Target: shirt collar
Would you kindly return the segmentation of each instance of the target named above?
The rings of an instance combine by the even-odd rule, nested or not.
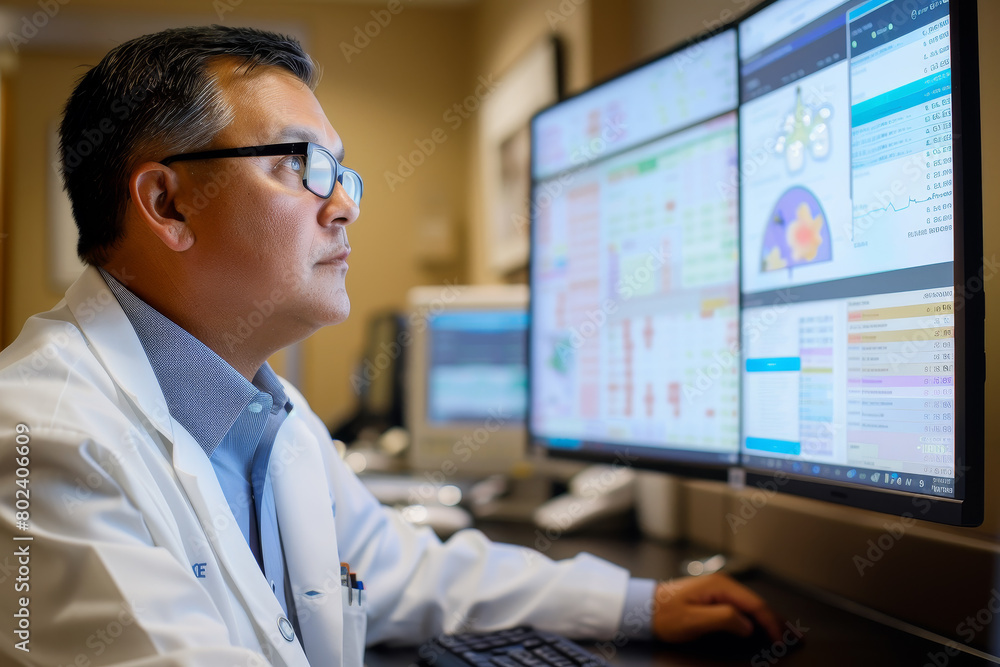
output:
[[[251,383],[207,346],[133,293],[102,269],[98,269],[119,302],[132,325],[148,358],[166,401],[170,413],[195,439],[210,458],[242,412],[262,391],[271,394],[275,408],[286,408],[287,397],[277,376],[266,362],[260,367]]]

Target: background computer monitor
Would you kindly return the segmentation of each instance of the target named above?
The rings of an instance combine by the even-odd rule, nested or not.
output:
[[[983,330],[981,194],[976,3],[933,0],[778,0],[761,8],[739,24],[740,83],[742,328],[742,454],[749,482],[776,475],[783,490],[826,500],[953,524],[978,525],[982,519],[983,407]]]
[[[412,469],[433,473],[440,480],[509,472],[524,459],[526,438],[527,375],[526,356],[528,291],[525,285],[480,286],[444,285],[413,288],[408,294],[409,310],[406,321],[408,338],[406,424],[410,434],[409,462]]]
[[[531,294],[529,431],[532,439],[552,455],[641,465],[721,478],[737,460],[739,448],[739,409],[737,107],[737,34],[732,28],[689,44],[542,111],[532,119]]]

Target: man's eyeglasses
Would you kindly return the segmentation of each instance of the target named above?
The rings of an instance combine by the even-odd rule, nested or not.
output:
[[[337,182],[341,183],[348,196],[359,206],[363,190],[363,182],[361,176],[355,171],[340,164],[330,151],[319,145],[311,142],[295,142],[238,148],[211,150],[174,155],[159,161],[165,165],[178,161],[236,157],[265,156],[304,156],[305,164],[302,173],[302,182],[305,188],[325,200],[331,196]]]

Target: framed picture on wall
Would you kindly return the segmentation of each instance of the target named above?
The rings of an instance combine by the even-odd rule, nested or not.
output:
[[[530,120],[533,114],[561,98],[563,91],[561,46],[557,37],[553,35],[538,41],[498,78],[499,86],[483,101],[480,133],[483,206],[487,223],[487,247],[491,268],[496,275],[504,276],[520,271],[527,266],[530,234],[529,221],[530,191]]]

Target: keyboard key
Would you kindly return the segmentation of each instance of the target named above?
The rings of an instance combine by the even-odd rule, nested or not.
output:
[[[439,658],[446,658],[438,666],[463,667],[611,667],[604,660],[588,652],[569,640],[554,634],[535,630],[529,627],[517,627],[489,633],[463,633],[450,636],[446,635],[430,640],[420,651],[422,665],[434,665]]]

